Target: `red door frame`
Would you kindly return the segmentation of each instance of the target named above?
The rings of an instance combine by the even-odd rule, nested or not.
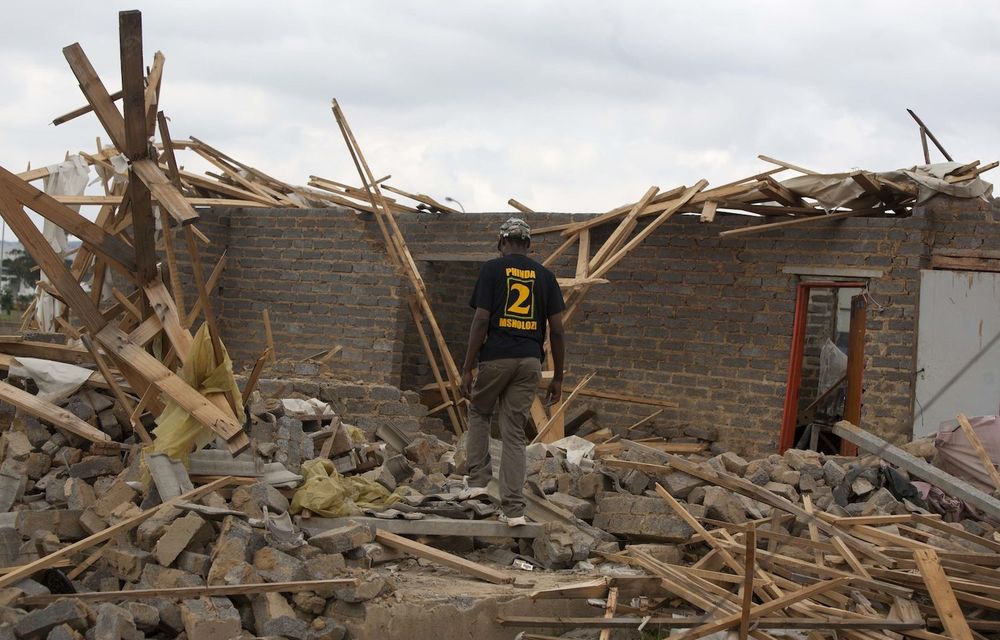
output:
[[[781,428],[779,438],[779,454],[792,447],[794,443],[805,342],[806,326],[810,290],[817,288],[867,288],[867,282],[857,281],[807,281],[798,283],[796,291],[796,300],[794,314],[792,341],[789,360],[788,375]]]

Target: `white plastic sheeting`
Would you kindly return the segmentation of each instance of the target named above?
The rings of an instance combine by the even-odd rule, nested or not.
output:
[[[965,165],[952,162],[915,166],[910,168],[884,172],[874,172],[874,176],[897,183],[914,186],[918,189],[917,205],[940,193],[962,198],[989,198],[992,193],[992,184],[977,177],[960,183],[949,183],[946,179],[948,174]],[[854,210],[876,207],[881,199],[867,192],[851,177],[851,173],[800,175],[780,183],[798,195],[815,200],[820,207],[826,210],[845,208]],[[740,199],[751,199],[761,193],[754,192]]]
[[[935,438],[935,447],[937,451],[936,466],[953,475],[967,480],[987,493],[993,493],[994,486],[975,449],[970,442],[956,420],[942,422]],[[1000,417],[993,415],[969,417],[969,422],[995,466],[1000,465]]]
[[[92,371],[75,365],[48,360],[24,357],[12,358],[8,375],[16,377],[33,379],[39,389],[37,397],[48,402],[56,403],[70,396],[92,376]]]
[[[81,156],[75,154],[62,163],[48,167],[49,174],[43,180],[43,190],[50,195],[83,195],[89,179],[89,167]],[[55,318],[62,313],[65,306],[39,287],[35,309],[35,318],[41,331],[49,332],[56,331]],[[55,252],[65,256],[69,249],[66,231],[46,219],[43,226],[43,235]],[[44,282],[49,282],[43,271],[39,279]],[[72,206],[75,211],[79,212],[79,206]]]

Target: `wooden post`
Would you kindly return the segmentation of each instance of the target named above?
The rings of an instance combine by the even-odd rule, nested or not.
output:
[[[867,303],[864,295],[860,294],[852,297],[851,306],[848,350],[847,377],[847,388],[844,413],[844,419],[860,427],[862,400],[862,389],[864,369],[864,345],[866,325],[866,313]],[[841,454],[847,456],[857,456],[857,447],[846,440],[841,441]]]
[[[142,54],[142,23],[140,10],[119,12],[121,68],[123,93],[124,133],[125,147],[121,149],[132,164],[149,158],[145,101],[145,81]],[[133,165],[129,171],[129,189],[138,284],[142,287],[156,276],[155,230],[150,192],[147,186],[138,176]],[[149,305],[143,295],[140,305],[144,319],[149,313]]]
[[[756,538],[756,529],[752,524],[745,533],[745,550],[743,584],[742,588],[741,611],[739,631],[739,640],[747,640],[749,632],[749,617],[753,602],[753,583],[755,572]]]

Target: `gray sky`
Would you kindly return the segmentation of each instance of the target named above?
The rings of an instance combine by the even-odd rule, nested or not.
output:
[[[958,161],[1000,159],[1000,126],[995,115],[1000,92],[991,75],[1000,67],[1000,2],[671,2],[521,1],[203,2],[90,2],[18,3],[5,9],[5,35],[0,41],[0,164],[15,171],[60,161],[66,151],[93,150],[101,129],[93,114],[57,128],[47,122],[84,102],[60,49],[78,40],[111,90],[119,89],[117,10],[142,8],[147,65],[157,49],[167,56],[161,100],[175,138],[193,135],[281,179],[303,185],[311,174],[358,183],[329,109],[330,97],[338,98],[376,175],[391,173],[396,187],[460,200],[468,210],[507,210],[506,199],[515,197],[536,210],[602,211],[638,198],[652,183],[664,189],[705,178],[715,185],[768,168],[755,157],[761,153],[821,171],[893,169],[921,162],[919,136],[904,108],[913,107]]]

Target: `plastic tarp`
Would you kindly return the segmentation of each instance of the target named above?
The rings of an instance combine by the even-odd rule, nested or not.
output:
[[[987,493],[992,494],[995,488],[976,451],[959,425],[957,421],[946,421],[941,424],[935,438],[935,447],[938,451],[934,465],[955,476],[966,480]],[[993,415],[969,417],[970,424],[994,464],[1000,466],[1000,417]]]
[[[290,513],[297,514],[306,509],[322,517],[341,517],[362,515],[366,509],[379,510],[400,500],[401,496],[396,493],[390,493],[383,485],[362,476],[341,476],[331,460],[318,458],[302,463],[301,470],[304,480],[302,485],[294,494],[290,508]]]
[[[56,403],[70,396],[86,382],[92,374],[91,370],[71,364],[42,359],[23,357],[12,358],[9,370],[9,375],[16,377],[33,379],[39,390],[36,397],[51,403]]]
[[[62,163],[48,167],[49,174],[43,178],[43,190],[50,195],[83,195],[89,179],[89,167],[81,156],[75,154]],[[35,315],[40,331],[52,332],[56,329],[55,318],[63,312],[65,306],[39,287],[35,309]],[[66,231],[46,218],[43,225],[43,235],[53,250],[64,256],[68,253],[69,248]],[[45,282],[49,282],[47,277],[43,271],[39,278]],[[79,205],[69,207],[79,213]]]
[[[873,173],[876,177],[886,179],[894,183],[911,185],[917,188],[917,203],[921,204],[939,192],[961,198],[989,198],[992,193],[992,184],[977,177],[960,183],[948,183],[946,177],[964,164],[950,162],[915,166],[907,169]],[[805,175],[785,180],[781,184],[798,195],[815,200],[820,207],[826,210],[845,208],[854,210],[874,208],[880,200],[866,191],[851,177],[851,173]],[[753,192],[740,199],[759,197],[761,192]]]
[[[242,423],[245,419],[240,393],[234,378],[232,362],[223,345],[223,363],[216,365],[212,344],[207,324],[202,324],[194,337],[188,357],[178,374],[189,385],[205,396],[232,392],[237,400],[236,419]],[[187,464],[188,455],[215,440],[215,432],[201,424],[173,400],[169,400],[164,410],[156,420],[158,426],[153,430],[154,442],[146,450],[150,453],[164,453]]]

